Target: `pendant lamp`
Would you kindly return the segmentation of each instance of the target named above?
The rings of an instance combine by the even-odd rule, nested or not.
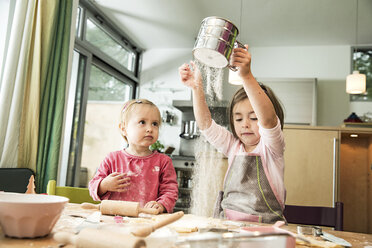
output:
[[[346,92],[350,94],[360,94],[366,92],[366,75],[364,74],[360,74],[359,71],[355,70],[352,74],[348,75],[346,79]]]
[[[353,73],[347,76],[346,81],[346,92],[349,94],[360,94],[366,92],[366,75],[364,74],[360,74],[358,70],[356,70],[356,64],[354,61],[354,69]],[[358,45],[358,0],[356,2],[356,40],[356,46]],[[357,58],[355,54],[354,57],[355,62]],[[357,48],[356,48],[355,53],[357,53]]]

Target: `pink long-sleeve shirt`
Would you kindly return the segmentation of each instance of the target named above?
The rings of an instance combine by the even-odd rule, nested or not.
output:
[[[98,201],[105,200],[118,200],[139,202],[142,207],[149,201],[156,201],[160,203],[164,206],[168,213],[172,212],[178,197],[178,188],[176,172],[173,166],[171,158],[166,155],[156,152],[156,151],[149,155],[143,157],[131,155],[124,150],[109,153],[100,165],[94,177],[89,183],[89,188],[90,194],[94,200]],[[98,194],[98,187],[103,179],[113,172],[126,173],[131,179],[128,191],[124,192],[113,192],[109,191],[100,197]]]
[[[228,157],[228,161],[229,169],[236,155],[241,155],[260,154],[266,176],[275,195],[280,205],[284,208],[284,205],[286,192],[284,184],[284,152],[285,146],[284,137],[279,120],[278,118],[277,125],[271,129],[265,129],[258,122],[260,136],[261,136],[260,140],[255,149],[249,153],[245,152],[244,145],[240,140],[234,137],[232,133],[225,128],[219,125],[213,120],[210,127],[202,131],[202,133],[210,143],[226,156]]]

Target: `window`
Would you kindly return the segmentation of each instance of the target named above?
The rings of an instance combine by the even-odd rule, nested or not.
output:
[[[357,95],[351,95],[350,97],[351,101],[372,101],[372,47],[353,47],[352,50],[352,66],[353,70],[359,70],[359,72],[366,75],[366,93]]]
[[[128,37],[117,28],[98,10],[88,1],[80,0],[77,16],[75,44],[71,78],[71,84],[69,89],[66,113],[65,136],[63,143],[63,148],[58,182],[61,185],[85,187],[94,174],[100,163],[109,152],[121,149],[125,144],[118,127],[119,123],[120,110],[124,102],[135,97],[139,78],[139,62],[142,51],[134,44],[128,41]]]
[[[126,101],[130,99],[131,91],[131,87],[123,81],[120,80],[96,66],[92,64],[90,75],[90,80],[88,100],[99,101],[109,101],[107,102],[116,101],[122,103],[124,99]]]
[[[134,71],[135,53],[124,47],[124,46],[117,42],[104,31],[99,25],[95,24],[92,19],[88,18],[87,23],[86,40],[102,51],[109,56],[124,66],[130,71]]]

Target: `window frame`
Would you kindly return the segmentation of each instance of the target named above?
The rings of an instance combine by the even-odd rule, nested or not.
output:
[[[80,0],[78,8],[80,8],[80,19],[78,19],[78,28],[75,33],[75,39],[74,50],[82,56],[86,56],[86,62],[83,74],[83,85],[81,91],[81,103],[77,130],[76,143],[76,147],[71,147],[73,136],[72,132],[74,123],[74,110],[76,102],[77,89],[72,89],[75,95],[69,104],[67,104],[66,119],[73,122],[69,123],[65,123],[65,133],[68,137],[64,139],[62,151],[61,168],[58,176],[59,186],[71,186],[80,187],[80,171],[83,147],[84,131],[90,79],[90,70],[93,65],[128,85],[131,87],[131,99],[135,98],[138,94],[140,71],[143,49],[141,48],[123,32],[108,18],[88,0]],[[86,27],[88,17],[117,42],[127,49],[135,53],[134,71],[129,70],[118,62],[89,42],[85,40]],[[69,161],[71,151],[75,151],[74,161]],[[72,170],[72,175],[69,175],[69,170]],[[76,87],[76,83],[72,84]]]

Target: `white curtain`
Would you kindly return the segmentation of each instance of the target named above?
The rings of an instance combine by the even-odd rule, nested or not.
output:
[[[33,19],[35,14],[35,7],[37,0],[17,0],[15,8],[14,15],[12,23],[9,41],[7,50],[4,54],[3,66],[4,70],[2,74],[0,94],[0,168],[9,167],[17,167],[17,153],[19,133],[21,113],[22,112],[23,94],[24,93],[27,64],[27,56],[30,45]]]

